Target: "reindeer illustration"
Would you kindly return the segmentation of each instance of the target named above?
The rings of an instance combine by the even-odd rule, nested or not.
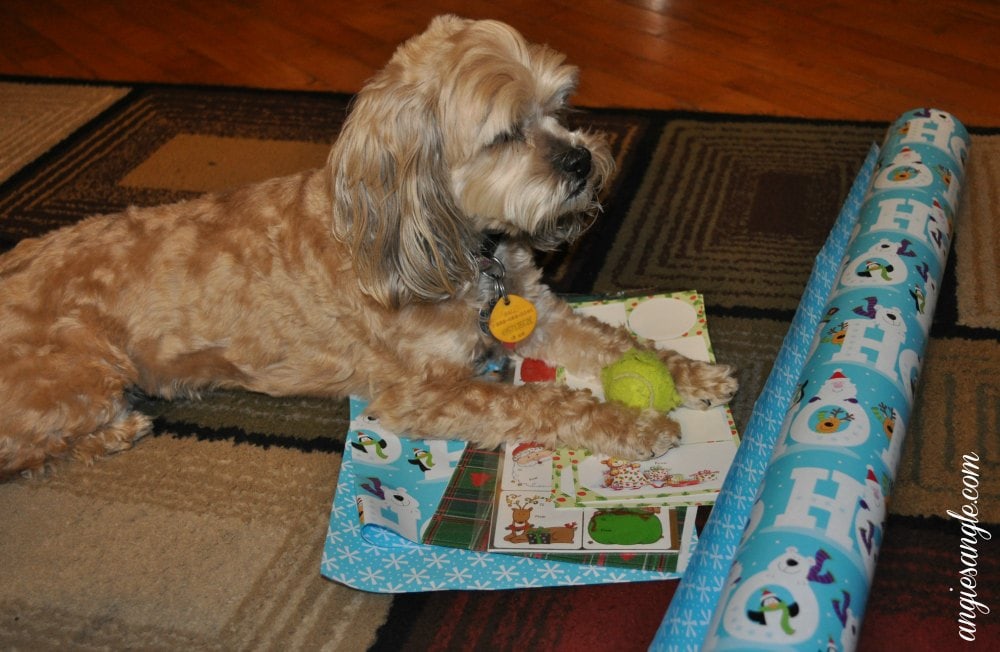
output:
[[[534,508],[544,500],[539,496],[524,497],[517,494],[506,494],[505,500],[512,513],[512,523],[504,528],[511,533],[503,537],[505,541],[512,543],[523,543],[537,545],[541,544],[545,545],[558,543],[569,544],[574,543],[578,523],[572,522],[559,527],[539,527],[529,522]]]
[[[843,344],[847,333],[848,322],[842,322],[834,326],[827,331],[827,336],[820,340],[824,343],[830,343],[840,347]]]
[[[834,407],[828,410],[821,410],[817,412],[817,417],[819,418],[819,422],[816,427],[816,431],[820,433],[834,433],[839,431],[843,422],[852,422],[855,416],[840,407]]]
[[[528,530],[534,528],[530,521],[533,508],[543,500],[538,496],[524,497],[517,494],[507,494],[505,497],[507,505],[512,511],[512,522],[505,529],[511,531],[503,540],[513,543],[525,543],[528,539],[527,534]]]
[[[878,406],[871,409],[876,418],[881,423],[885,435],[891,440],[894,433],[896,422],[895,410],[885,403],[881,401]]]

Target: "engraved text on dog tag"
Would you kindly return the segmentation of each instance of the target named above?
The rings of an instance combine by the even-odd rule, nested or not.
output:
[[[533,331],[537,321],[537,311],[531,302],[517,295],[509,294],[506,298],[498,301],[494,307],[489,319],[489,331],[500,341],[506,343],[516,343],[528,337]]]

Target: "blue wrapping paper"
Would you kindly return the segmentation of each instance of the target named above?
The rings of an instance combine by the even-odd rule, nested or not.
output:
[[[890,128],[873,170],[874,151],[864,165],[815,267],[789,333],[744,434],[744,441],[703,537],[650,649],[854,649],[882,539],[886,510],[948,252],[969,143],[965,127],[944,111],[921,109],[905,113]]]

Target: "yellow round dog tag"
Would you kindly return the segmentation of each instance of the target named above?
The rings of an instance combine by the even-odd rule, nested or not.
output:
[[[489,330],[497,340],[506,343],[516,343],[528,337],[534,330],[537,320],[537,311],[531,302],[517,295],[511,294],[504,299],[499,300],[491,312],[489,320]]]

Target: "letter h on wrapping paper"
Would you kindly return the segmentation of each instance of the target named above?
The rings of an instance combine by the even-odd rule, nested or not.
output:
[[[950,241],[951,227],[945,210],[935,198],[930,206],[914,198],[904,198],[894,197],[877,201],[878,212],[876,220],[872,224],[871,231],[891,230],[902,229],[912,236],[928,244],[931,248],[940,265],[944,263]]]
[[[956,134],[956,123],[952,116],[939,112],[937,116],[917,117],[908,120],[906,134],[899,140],[900,144],[909,145],[925,144],[947,153],[954,160],[960,163],[964,161],[967,155],[968,144],[964,139]]]
[[[810,467],[799,467],[790,472],[794,483],[784,512],[775,517],[774,525],[778,527],[798,527],[814,529],[818,527],[818,518],[813,515],[813,509],[828,513],[829,517],[823,530],[825,536],[849,549],[854,546],[853,531],[856,510],[865,489],[864,485],[851,477],[839,471]],[[837,487],[836,492],[832,497],[817,493],[817,486],[820,481],[833,481]]]
[[[912,236],[926,240],[927,223],[932,218],[932,207],[916,199],[895,197],[879,200],[877,217],[869,231],[902,229],[908,232]]]
[[[847,333],[841,346],[841,350],[832,356],[832,361],[846,361],[870,364],[885,374],[894,377],[900,350],[905,332],[904,328],[888,329],[881,322],[864,319],[852,319],[847,322],[848,326]]]

